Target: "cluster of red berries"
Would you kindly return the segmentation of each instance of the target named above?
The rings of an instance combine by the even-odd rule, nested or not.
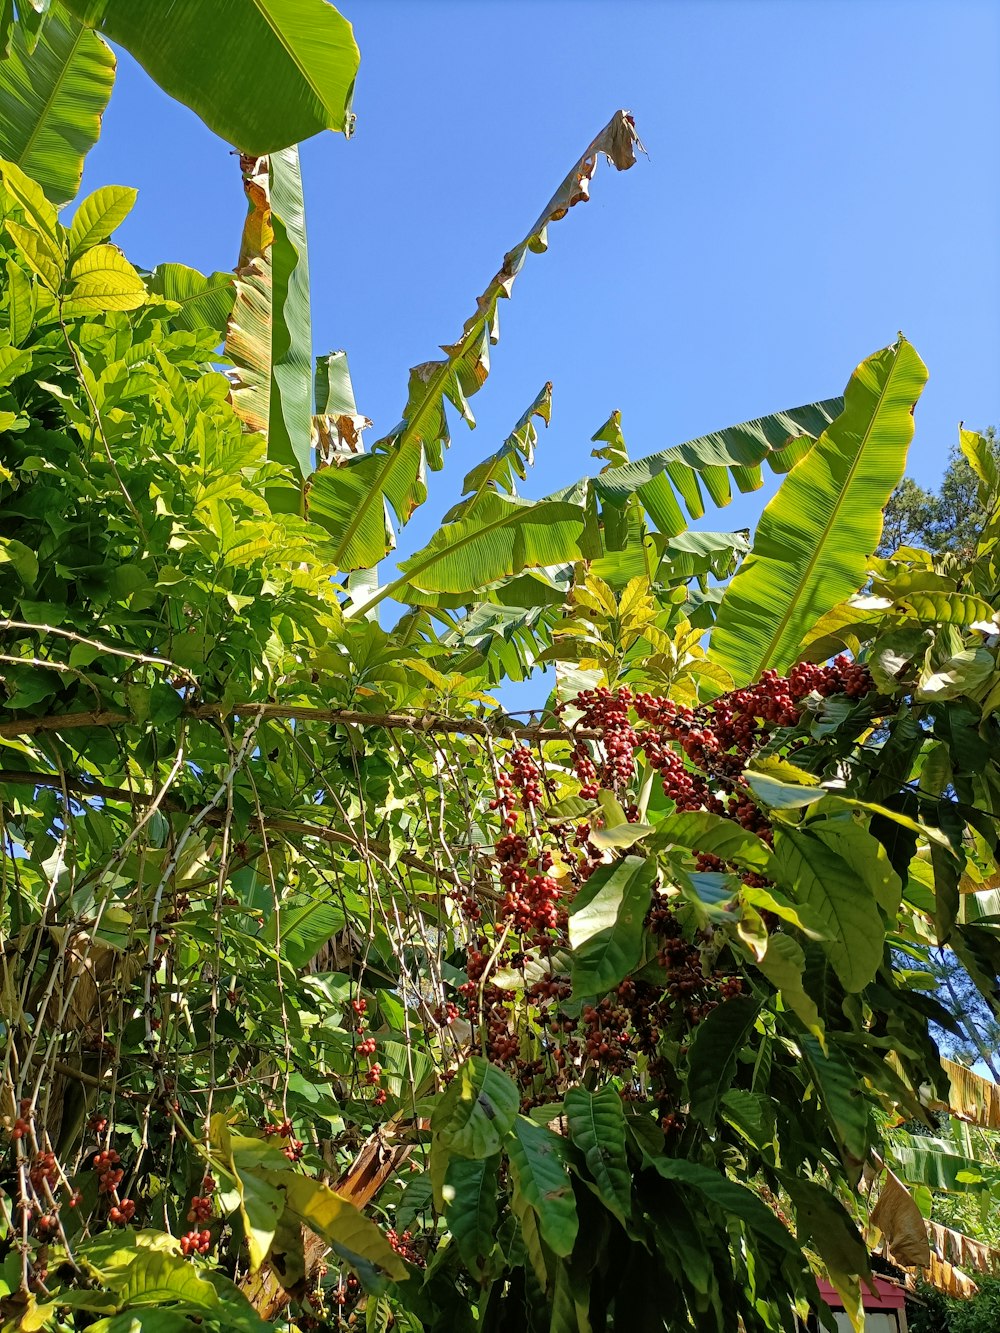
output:
[[[466,960],[466,973],[468,980],[457,987],[458,993],[465,999],[469,1018],[474,1025],[479,1022],[480,988],[483,1017],[485,1025],[485,1045],[486,1053],[491,1062],[503,1067],[519,1059],[521,1040],[513,1028],[506,1004],[512,994],[489,982],[481,984],[491,956],[485,952],[486,939],[480,938],[477,947],[469,948]]]
[[[625,687],[585,690],[555,711],[575,707],[580,713],[577,727],[601,734],[598,741],[576,739],[569,758],[583,799],[594,800],[603,789],[616,794],[630,822],[639,819],[638,809],[626,799],[639,752],[659,776],[663,791],[679,811],[705,810],[730,819],[771,842],[770,821],[752,797],[742,777],[749,761],[773,729],[798,726],[808,696],[861,698],[874,688],[868,668],[843,656],[827,666],[799,664],[785,678],[770,670],[755,684],[695,708]],[[705,965],[700,944],[685,938],[673,907],[658,897],[646,923],[660,939],[659,960],[667,975],[662,983],[623,981],[617,991],[584,1008],[579,1018],[566,1013],[569,980],[554,973],[526,987],[524,995],[543,1032],[543,1055],[528,1055],[510,1007],[510,993],[483,978],[486,967],[497,964],[481,937],[467,952],[467,982],[457,987],[473,1023],[483,1022],[487,1057],[514,1072],[530,1107],[536,1079],[574,1080],[592,1062],[609,1072],[627,1073],[639,1052],[645,1055],[655,1084],[662,1062],[657,1050],[665,1032],[680,1043],[721,1002],[742,992],[742,980]],[[566,941],[567,904],[605,857],[591,839],[601,811],[574,826],[551,819],[541,826],[535,812],[555,785],[526,746],[515,745],[496,777],[496,794],[489,807],[501,815],[502,831],[494,846],[494,862],[503,893],[497,918],[510,928],[511,937],[503,951],[503,965],[518,969],[527,955],[553,958]],[[715,856],[697,855],[699,870],[723,871],[732,868]],[[743,871],[746,882],[767,883]],[[550,874],[558,857],[561,875]]]
[[[351,1000],[351,1006],[356,1020],[355,1035],[362,1038],[355,1046],[355,1054],[357,1058],[370,1060],[376,1054],[377,1044],[374,1036],[364,1036],[366,1025],[367,999],[359,996]],[[378,1063],[370,1063],[365,1075],[365,1083],[376,1088],[373,1103],[378,1106],[383,1105],[387,1099],[386,1090],[380,1086],[382,1069]]]
[[[96,1153],[92,1161],[92,1165],[99,1175],[99,1183],[98,1187],[100,1193],[111,1194],[116,1191],[123,1177],[124,1173],[119,1165],[121,1158],[113,1148]]]
[[[31,1133],[31,1122],[33,1117],[32,1102],[30,1098],[22,1098],[19,1103],[19,1114],[11,1131],[11,1140],[16,1142]]]
[[[368,1059],[375,1054],[377,1046],[376,1039],[372,1036],[365,1037],[366,1021],[364,1017],[367,1009],[367,1001],[361,996],[351,1001],[351,1006],[356,1019],[355,1035],[362,1038],[355,1046],[355,1053],[358,1058]]]
[[[624,686],[613,692],[605,687],[581,691],[572,703],[581,713],[580,725],[587,729],[601,729],[604,759],[599,768],[595,766],[586,748],[578,743],[571,758],[581,782],[581,795],[586,799],[595,798],[599,786],[615,791],[630,781],[634,773],[634,756],[638,743],[638,738],[629,718],[629,709],[634,701],[633,692]],[[565,705],[559,705],[556,711],[562,712]]]
[[[508,772],[500,772],[495,776],[496,795],[489,803],[489,809],[503,812],[503,825],[510,830],[516,826],[518,804],[525,811],[529,811],[541,803],[543,787],[551,789],[551,783],[545,779],[530,751],[523,746],[516,746],[507,757]]]
[[[211,1197],[195,1195],[191,1200],[191,1205],[187,1214],[187,1220],[192,1223],[206,1221],[211,1218],[213,1209]]]
[[[436,1023],[440,1026],[451,1026],[456,1022],[460,1015],[459,1007],[453,1002],[448,1002],[443,1005],[439,1005],[434,1008],[433,1015]]]
[[[44,1151],[35,1155],[29,1169],[29,1178],[32,1185],[36,1190],[41,1190],[46,1184],[50,1187],[57,1182],[59,1171],[54,1152]]]
[[[131,1198],[122,1199],[119,1204],[112,1206],[108,1213],[109,1221],[114,1225],[124,1226],[128,1224],[135,1215],[136,1207],[135,1203]]]
[[[743,982],[739,977],[716,973],[706,974],[701,953],[697,945],[685,938],[675,912],[669,903],[660,901],[651,908],[646,919],[650,929],[662,941],[657,958],[667,974],[662,993],[665,1004],[659,1017],[665,1019],[672,1014],[681,1013],[688,1027],[695,1027],[722,1001],[743,993]]]
[[[211,1234],[209,1229],[193,1230],[180,1237],[181,1252],[185,1257],[189,1257],[193,1254],[207,1255],[211,1246]]]
[[[347,1277],[346,1281],[342,1279],[332,1290],[331,1295],[335,1304],[342,1307],[346,1304],[348,1300],[356,1297],[360,1289],[359,1280],[352,1274]]]
[[[500,837],[494,847],[494,853],[499,866],[499,878],[506,891],[501,907],[501,914],[521,934],[555,928],[559,923],[559,901],[561,892],[557,881],[547,874],[553,863],[551,854],[546,851],[535,857],[529,855],[528,839],[508,832]]]
[[[426,1262],[422,1254],[414,1247],[412,1234],[409,1230],[405,1230],[400,1234],[390,1227],[385,1234],[391,1248],[406,1261],[417,1267],[424,1267]]]
[[[263,1125],[263,1131],[266,1137],[276,1136],[287,1140],[280,1151],[292,1162],[299,1162],[304,1154],[304,1143],[294,1135],[294,1128],[291,1121],[286,1117],[283,1121],[277,1124],[270,1123]]]

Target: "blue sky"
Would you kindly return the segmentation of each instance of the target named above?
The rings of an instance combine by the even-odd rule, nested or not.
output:
[[[401,415],[408,369],[457,337],[481,290],[587,143],[620,105],[631,109],[650,155],[623,176],[601,167],[589,202],[551,229],[549,254],[530,257],[502,314],[489,383],[472,403],[480,424],[472,435],[457,421],[447,471],[433,478],[429,504],[401,535],[402,553],[425,540],[475,462],[495,449],[546,379],[554,382],[553,420],[524,493],[540,496],[592,469],[590,435],[618,407],[633,457],[749,417],[839,393],[858,360],[904,331],[927,362],[932,377],[919,408],[910,471],[925,485],[939,478],[960,418],[978,428],[1000,420],[1000,6],[990,0],[535,0],[343,1],[362,50],[354,139],[324,135],[303,146],[317,353],[344,346],[349,352],[359,407],[384,434]],[[235,262],[244,207],[237,162],[190,112],[174,104],[124,55],[102,138],[88,160],[84,187],[115,181],[140,187],[138,207],[117,236],[132,259],[147,266],[170,259],[212,271]],[[703,520],[712,529],[751,524],[775,484]]]

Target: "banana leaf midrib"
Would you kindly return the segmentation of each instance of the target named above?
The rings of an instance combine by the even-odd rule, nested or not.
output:
[[[77,52],[86,30],[81,27],[74,38],[66,59],[43,107],[42,114],[38,116],[27,141],[16,163],[23,168],[25,163],[30,157],[36,142],[63,86],[73,58]]]
[[[800,602],[804,590],[808,585],[838,516],[847,500],[853,480],[860,465],[869,439],[879,421],[879,415],[900,363],[898,352],[877,399],[876,405],[849,467],[848,474],[821,533],[816,537],[807,563],[795,585],[795,595],[789,598],[784,612],[773,633],[758,667],[758,675],[767,669]]]
[[[384,504],[385,491],[383,483],[412,439],[421,420],[430,405],[444,389],[453,367],[465,354],[474,337],[485,325],[485,316],[475,317],[472,326],[457,345],[455,352],[449,355],[428,382],[422,405],[407,421],[385,456],[385,461],[366,494],[356,508],[354,516],[347,526],[334,554],[335,563],[343,560],[359,528],[376,502]]]
[[[361,614],[369,610],[384,599],[390,597],[413,582],[414,578],[445,556],[449,556],[473,542],[479,541],[493,532],[508,526],[516,512],[530,512],[543,505],[565,504],[565,502],[539,501],[533,504],[508,500],[504,502],[512,505],[511,510],[495,519],[473,528],[447,545],[429,553],[426,557],[399,577],[379,590],[378,594],[360,607],[355,614]],[[585,512],[580,508],[580,522],[582,531],[586,520]],[[566,505],[567,509],[580,507]],[[465,522],[464,518],[457,522]]]

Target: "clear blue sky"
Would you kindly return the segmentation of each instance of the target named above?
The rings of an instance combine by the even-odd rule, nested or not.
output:
[[[359,405],[383,434],[401,415],[408,369],[457,337],[476,297],[590,139],[620,105],[632,110],[650,155],[623,176],[600,168],[590,201],[551,229],[549,254],[530,257],[502,314],[491,379],[472,403],[480,424],[473,435],[456,421],[448,469],[434,477],[426,511],[402,534],[401,551],[421,541],[455,497],[466,470],[496,446],[545,380],[554,380],[554,414],[526,494],[540,495],[592,469],[590,435],[618,407],[633,457],[761,413],[840,393],[854,364],[904,330],[927,362],[932,376],[919,409],[910,471],[924,484],[938,480],[960,418],[979,428],[1000,420],[1000,5],[993,0],[537,0],[343,1],[362,50],[355,138],[324,135],[303,146],[317,351],[347,348]],[[167,258],[208,270],[233,266],[244,209],[237,162],[191,113],[173,103],[124,55],[101,142],[88,160],[85,188],[113,181],[139,186],[139,204],[118,238],[134,261],[149,266]],[[704,520],[713,529],[751,523],[773,485]]]

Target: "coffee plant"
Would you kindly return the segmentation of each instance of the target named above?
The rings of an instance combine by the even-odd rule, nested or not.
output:
[[[313,359],[297,139],[324,127],[348,129],[356,53],[347,23],[323,0],[231,0],[224,6],[19,1],[0,16],[0,529],[0,1317],[3,1329],[151,1333],[185,1330],[703,1330],[760,1333],[834,1321],[816,1279],[832,1281],[857,1329],[872,1272],[965,1293],[997,1263],[989,1217],[1000,1191],[996,1086],[941,1056],[937,1040],[958,1023],[927,987],[929,960],[942,954],[997,1009],[1000,846],[1000,478],[986,438],[960,432],[985,519],[974,556],[964,563],[909,547],[878,558],[883,509],[901,477],[926,368],[905,338],[863,360],[842,396],[776,413],[632,460],[615,412],[594,436],[603,470],[537,502],[518,496],[551,407],[547,384],[420,551],[387,570],[397,530],[428,497],[458,415],[487,379],[499,305],[552,226],[587,198],[599,161],[630,169],[638,142],[631,116],[616,112],[485,288],[457,340],[410,373],[401,422],[369,446],[343,352]],[[203,275],[175,263],[140,272],[112,242],[135,191],[106,185],[62,217],[113,82],[103,31],[238,147],[248,210],[236,273]],[[688,522],[763,484],[764,468],[781,479],[755,533],[690,530]],[[552,696],[526,716],[505,713],[494,690],[555,665]],[[261,78],[248,81],[226,54],[236,39]]]

